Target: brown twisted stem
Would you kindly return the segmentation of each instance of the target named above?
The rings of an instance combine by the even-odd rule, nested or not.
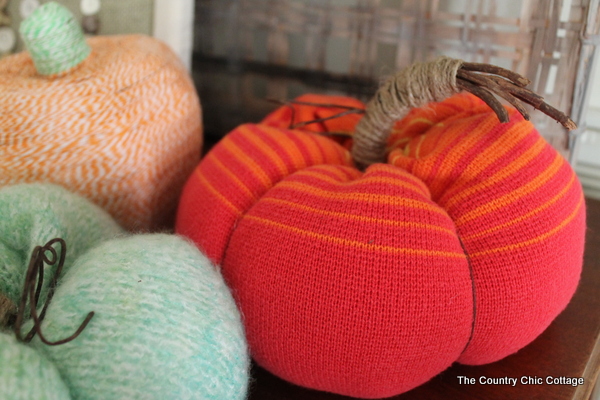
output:
[[[495,75],[505,78],[510,81],[514,82],[515,85],[522,87],[528,86],[531,82],[528,78],[524,77],[517,73],[507,69],[493,65],[489,64],[479,63],[473,63],[463,62],[461,69],[467,71],[471,71],[478,72]]]
[[[58,283],[58,279],[64,265],[66,250],[66,244],[64,240],[60,238],[55,238],[46,243],[44,246],[36,246],[32,253],[26,274],[24,286],[14,325],[14,331],[17,339],[23,342],[30,342],[36,333],[41,341],[47,345],[60,345],[74,340],[85,328],[94,315],[94,312],[89,312],[74,334],[66,338],[56,341],[49,341],[44,335],[41,330],[41,324],[46,314],[47,309],[52,299]],[[50,283],[46,301],[39,315],[37,313],[37,308],[43,285],[44,269],[44,264],[55,266],[54,275]],[[30,331],[24,336],[21,331],[25,316],[25,311],[29,304],[30,314],[33,320],[34,324]],[[60,245],[61,249],[60,253],[53,247],[56,243]]]
[[[363,169],[374,163],[385,161],[385,149],[388,137],[395,122],[404,117],[411,109],[423,106],[430,102],[441,101],[450,96],[463,90],[467,91],[480,98],[495,112],[501,122],[508,122],[509,118],[508,112],[495,96],[503,98],[517,109],[525,119],[529,119],[529,115],[523,103],[529,104],[559,122],[569,130],[575,129],[576,125],[568,116],[544,102],[542,97],[525,88],[530,82],[527,78],[509,70],[488,64],[468,63],[446,57],[442,57],[432,62],[412,65],[394,76],[382,85],[368,105],[364,116],[356,127],[352,156],[358,168]]]
[[[501,122],[508,122],[501,117],[504,112],[504,108],[499,101],[489,99],[493,97],[492,93],[506,100],[520,112],[527,121],[530,117],[521,101],[529,104],[560,123],[569,130],[574,130],[577,126],[566,114],[546,103],[541,96],[524,87],[529,84],[529,80],[511,71],[499,67],[483,64],[464,63],[462,67],[457,72],[457,83],[459,87],[481,98],[491,107],[498,116]]]

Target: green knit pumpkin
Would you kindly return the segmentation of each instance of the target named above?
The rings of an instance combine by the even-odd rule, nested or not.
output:
[[[0,391],[2,399],[19,400],[70,400],[69,390],[61,378],[59,373],[54,364],[39,352],[28,346],[17,341],[11,333],[1,332],[0,337]]]
[[[249,358],[240,314],[219,270],[190,242],[179,236],[167,234],[128,235],[104,212],[90,202],[55,185],[23,184],[0,189],[0,300],[5,299],[4,318],[0,313],[0,330],[16,326],[24,338],[34,325],[28,313],[29,301],[24,309],[20,303],[26,273],[35,263],[30,263],[32,249],[56,237],[64,238],[66,255],[63,269],[43,320],[29,344],[17,343],[11,338],[2,338],[10,345],[9,362],[2,363],[0,380],[18,376],[22,390],[15,399],[68,399],[68,391],[75,399],[189,399],[240,400],[246,397],[249,375]],[[51,376],[50,390],[63,397],[30,394],[35,388],[25,387],[28,379],[35,380],[40,376]],[[44,292],[35,306],[39,315],[58,265],[44,266]],[[93,317],[76,338],[58,346],[50,346],[41,341],[40,334],[52,343],[70,337],[90,312],[94,312]],[[56,242],[53,247],[59,260],[65,249]],[[14,321],[17,311],[25,320],[22,326]],[[20,359],[36,359],[30,363]]]
[[[32,251],[37,245],[43,245],[51,239],[57,237],[63,238],[69,245],[63,272],[67,271],[77,257],[101,241],[123,235],[124,231],[105,211],[84,198],[56,185],[35,183],[10,186],[0,188],[0,253],[0,301],[3,296],[15,306],[19,303],[26,271]],[[47,287],[53,274],[51,270],[46,270],[44,274],[44,287],[40,299],[40,305],[45,301]],[[0,322],[3,312],[0,307]]]

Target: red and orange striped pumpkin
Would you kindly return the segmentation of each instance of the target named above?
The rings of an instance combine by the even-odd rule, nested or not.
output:
[[[307,105],[280,108],[259,124],[245,124],[235,129],[211,150],[188,180],[179,205],[176,230],[190,238],[221,266],[244,316],[249,347],[257,363],[278,376],[302,386],[364,398],[393,396],[425,382],[457,361],[468,365],[494,362],[522,348],[536,338],[566,306],[577,287],[582,261],[585,224],[585,206],[581,187],[570,165],[513,109],[509,109],[510,122],[501,125],[489,107],[471,94],[458,94],[445,101],[414,110],[396,124],[388,142],[387,163],[370,165],[363,173],[355,168],[346,147],[316,132],[353,131],[359,116],[348,116],[289,130],[290,118],[312,120],[341,111]],[[307,96],[299,100],[357,106],[354,99]]]

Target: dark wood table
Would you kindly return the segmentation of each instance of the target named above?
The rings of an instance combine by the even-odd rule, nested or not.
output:
[[[483,399],[487,400],[502,399],[577,399],[585,400],[589,399],[600,370],[600,201],[587,200],[587,219],[588,223],[586,247],[582,277],[577,291],[569,305],[540,337],[519,352],[493,364],[475,367],[456,364],[427,383],[411,391],[392,398],[399,400],[424,399]],[[334,400],[349,399],[347,397],[309,390],[295,386],[276,377],[261,368],[254,366],[249,400]],[[478,379],[483,376],[488,377],[516,377],[527,376],[544,378],[550,375],[556,377],[583,377],[585,383],[580,386],[542,384],[538,385],[494,386],[477,384],[469,385],[459,384],[459,375]]]

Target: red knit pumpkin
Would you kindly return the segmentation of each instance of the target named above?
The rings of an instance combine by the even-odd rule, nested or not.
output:
[[[581,187],[569,164],[514,109],[508,109],[510,122],[501,125],[489,107],[472,95],[463,94],[414,110],[396,125],[388,141],[387,163],[373,164],[363,172],[354,167],[348,150],[331,139],[309,131],[353,131],[358,118],[350,116],[289,130],[290,118],[321,118],[341,110],[301,105],[280,108],[259,124],[244,124],[231,132],[205,157],[187,183],[179,207],[176,230],[196,242],[221,267],[244,316],[248,343],[256,362],[273,373],[298,385],[357,397],[372,398],[392,396],[422,384],[457,361],[468,365],[494,362],[522,348],[536,338],[564,308],[577,288],[582,262],[585,224],[585,211]],[[307,96],[301,100],[357,106],[357,100]]]

